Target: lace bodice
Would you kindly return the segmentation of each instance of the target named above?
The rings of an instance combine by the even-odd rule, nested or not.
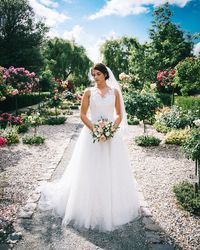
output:
[[[106,118],[110,121],[114,121],[115,107],[115,95],[114,90],[113,88],[109,89],[105,95],[103,96],[99,93],[97,88],[95,87],[93,87],[89,90],[91,90],[90,102],[89,109],[89,113],[90,119],[94,122],[95,122],[102,118]]]

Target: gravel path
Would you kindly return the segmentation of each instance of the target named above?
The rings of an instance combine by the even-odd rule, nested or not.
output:
[[[96,233],[90,230],[86,231],[78,232],[68,226],[65,231],[61,231],[60,226],[61,222],[60,218],[56,218],[49,213],[44,214],[35,209],[37,201],[39,197],[34,191],[40,182],[60,177],[66,166],[70,158],[77,137],[79,133],[80,121],[75,111],[75,115],[70,117],[65,125],[53,126],[40,126],[39,133],[46,135],[48,138],[45,144],[41,146],[28,146],[22,144],[0,149],[0,167],[5,170],[0,173],[0,180],[5,180],[10,184],[5,190],[6,203],[0,205],[0,213],[7,217],[12,216],[15,221],[18,215],[20,218],[15,222],[16,229],[21,230],[23,234],[23,240],[19,241],[13,249],[20,250],[36,249],[39,250],[56,250],[65,249],[69,250],[78,249],[111,249],[115,250],[128,249],[155,249],[169,250],[174,248],[166,243],[175,241],[177,245],[174,249],[192,249],[197,250],[200,243],[200,222],[199,217],[196,217],[182,210],[177,204],[173,193],[171,189],[174,183],[186,178],[194,171],[194,164],[183,157],[179,147],[162,144],[158,147],[142,148],[134,144],[133,137],[144,132],[140,125],[130,127],[129,135],[127,139],[134,175],[135,175],[140,189],[143,193],[145,198],[141,197],[144,215],[140,220],[129,223],[122,229],[108,234],[100,233]],[[149,133],[156,135],[163,140],[163,135],[149,127]],[[28,212],[20,211],[21,207],[26,206],[27,202],[27,197],[29,201]]]
[[[187,160],[182,153],[179,146],[162,144],[157,147],[142,148],[134,144],[133,137],[143,133],[142,126],[130,126],[129,147],[132,164],[136,174],[136,178],[146,200],[155,221],[159,222],[160,225],[171,238],[183,249],[188,250],[192,249],[195,250],[200,249],[200,217],[191,214],[185,211],[178,205],[174,194],[172,191],[172,186],[182,180],[189,179],[189,176],[194,174],[194,162]],[[164,138],[163,134],[157,132],[149,126],[148,133],[156,136],[162,139]]]

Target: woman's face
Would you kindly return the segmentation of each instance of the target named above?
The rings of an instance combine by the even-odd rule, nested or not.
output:
[[[95,70],[92,71],[92,75],[95,81],[95,82],[100,83],[105,82],[105,76],[101,71],[93,69]]]

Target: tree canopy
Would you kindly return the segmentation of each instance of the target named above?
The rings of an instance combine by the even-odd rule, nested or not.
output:
[[[40,48],[45,38],[45,35],[48,29],[42,21],[36,21],[34,12],[27,0],[1,0],[0,3],[0,65],[8,68],[8,67],[12,66],[19,67],[24,67],[32,71],[39,71],[43,64],[43,59],[40,52]]]

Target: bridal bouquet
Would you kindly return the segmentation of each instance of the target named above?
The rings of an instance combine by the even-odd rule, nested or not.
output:
[[[93,143],[97,141],[103,142],[113,137],[115,132],[116,132],[117,128],[114,128],[113,123],[113,122],[108,121],[108,119],[101,118],[98,122],[94,124],[94,128],[92,133],[93,139]]]

